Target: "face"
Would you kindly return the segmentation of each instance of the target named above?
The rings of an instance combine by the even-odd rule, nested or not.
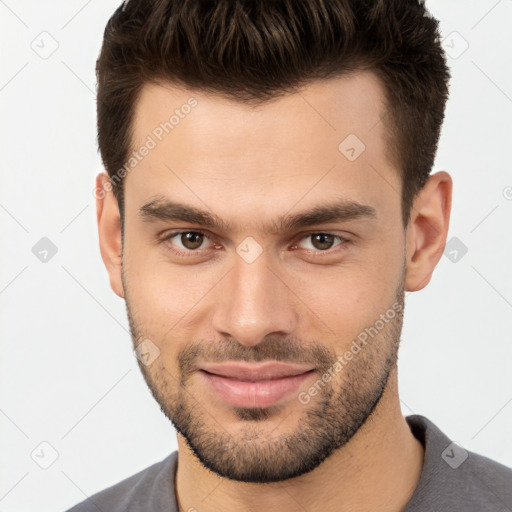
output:
[[[311,84],[300,92],[258,106],[236,103],[200,92],[153,85],[145,87],[136,107],[133,148],[144,155],[125,177],[125,225],[122,264],[122,284],[134,345],[144,348],[139,366],[156,400],[202,464],[223,477],[239,481],[276,482],[309,472],[352,438],[377,405],[396,361],[402,323],[406,246],[400,206],[401,183],[397,169],[386,151],[383,93],[380,83],[371,73],[361,73]],[[237,383],[205,373],[214,364],[232,362],[250,365],[275,362],[286,363],[304,372],[298,377],[287,377],[278,385]]]

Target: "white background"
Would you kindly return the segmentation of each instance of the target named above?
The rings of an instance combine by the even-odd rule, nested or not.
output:
[[[160,460],[176,448],[175,431],[147,390],[134,358],[123,301],[112,293],[99,252],[92,189],[101,164],[96,147],[94,67],[106,22],[119,3],[111,0],[64,0],[49,2],[0,0],[0,31],[3,51],[0,78],[1,131],[0,250],[0,394],[0,512],[37,510],[46,512],[62,510]],[[463,446],[512,467],[512,349],[511,342],[512,294],[512,154],[512,31],[512,2],[508,0],[437,0],[426,3],[440,22],[453,58],[448,59],[452,70],[451,96],[434,171],[447,170],[454,178],[454,196],[449,239],[456,236],[469,250],[456,264],[444,255],[429,286],[424,291],[408,294],[400,360],[400,389],[404,414],[424,414]],[[59,251],[44,264],[31,251],[41,237],[48,237]],[[51,462],[52,450],[43,441],[58,451],[58,459],[47,469],[41,469],[30,456],[34,450]],[[32,49],[43,37],[46,51],[58,43],[56,51],[45,60]]]

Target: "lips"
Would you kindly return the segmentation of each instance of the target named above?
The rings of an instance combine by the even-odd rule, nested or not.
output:
[[[291,377],[303,374],[314,369],[310,366],[288,365],[290,364],[272,362],[272,363],[257,364],[257,365],[245,363],[230,363],[207,365],[202,365],[200,369],[212,374],[241,381],[263,381],[280,379],[286,377]]]
[[[300,386],[312,377],[314,369],[310,367],[289,365],[282,363],[269,363],[256,365],[237,363],[228,363],[220,365],[202,365],[198,374],[206,385],[224,402],[233,406],[251,408],[264,408],[274,405],[293,393],[297,393]]]

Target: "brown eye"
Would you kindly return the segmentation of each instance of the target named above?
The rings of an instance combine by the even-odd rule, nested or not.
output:
[[[341,246],[340,249],[342,249],[348,241],[344,238],[338,235],[331,233],[319,232],[309,234],[303,237],[298,246],[302,245],[302,248],[318,253],[327,252],[331,249]]]
[[[193,231],[176,231],[165,234],[159,239],[160,242],[165,244],[165,249],[170,251],[180,257],[202,257],[213,250],[219,249],[219,245],[206,233],[199,230],[195,230]]]
[[[200,247],[204,240],[204,235],[200,233],[196,232],[182,232],[180,238],[180,240],[184,248],[191,250],[194,250]]]
[[[335,237],[332,235],[325,233],[319,233],[317,234],[311,235],[312,239],[312,244],[316,249],[326,250],[330,249],[333,245]]]

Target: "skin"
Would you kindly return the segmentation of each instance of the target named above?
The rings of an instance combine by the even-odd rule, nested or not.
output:
[[[180,511],[296,511],[400,511],[410,499],[419,480],[423,462],[423,448],[410,431],[400,409],[396,364],[402,321],[404,292],[422,290],[429,282],[447,241],[453,181],[445,171],[433,174],[416,197],[407,229],[401,224],[401,178],[387,151],[384,96],[381,84],[371,72],[311,83],[299,92],[256,107],[201,92],[160,85],[145,85],[137,104],[132,147],[139,148],[155,127],[193,96],[199,104],[125,177],[125,231],[122,243],[118,204],[111,191],[96,201],[101,254],[114,292],[126,301],[134,346],[148,338],[161,352],[149,366],[138,363],[154,396],[177,429],[179,455],[175,486]],[[271,408],[236,408],[222,401],[200,378],[196,366],[209,361],[277,360],[312,364],[317,370],[299,391],[307,391],[367,327],[372,325],[394,305],[401,310],[305,405],[294,392]],[[318,224],[296,230],[271,232],[264,228],[283,215],[305,211],[341,198],[374,207],[376,216]],[[181,221],[143,221],[138,209],[159,195],[218,215],[230,229],[219,229]],[[337,147],[352,132],[367,146],[357,159],[350,162]],[[235,250],[250,235],[264,251],[249,264]],[[206,233],[194,247],[178,235],[163,242],[162,237],[181,230]],[[332,248],[315,242],[313,234],[329,233],[346,238],[348,243],[330,237]],[[102,188],[108,179],[104,173],[97,176],[97,186]],[[181,256],[172,250],[190,251]]]

